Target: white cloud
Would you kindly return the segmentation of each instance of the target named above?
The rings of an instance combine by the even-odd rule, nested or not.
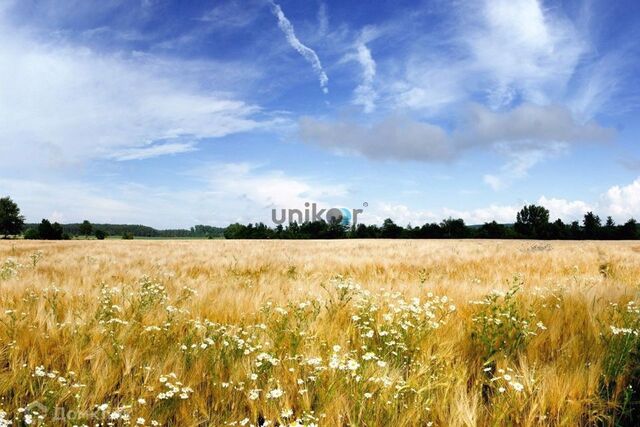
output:
[[[581,57],[587,50],[586,43],[570,21],[543,8],[539,0],[485,0],[479,11],[468,8],[471,13],[477,13],[476,17],[468,17],[462,21],[462,25],[469,26],[469,30],[461,29],[464,35],[464,44],[470,49],[473,59],[473,68],[486,73],[492,85],[489,91],[489,102],[496,107],[510,104],[516,94],[531,102],[546,103],[553,99],[553,91],[562,91],[578,65]]]
[[[351,61],[355,61],[360,65],[361,71],[361,79],[360,84],[355,88],[353,104],[362,106],[366,113],[370,113],[374,111],[376,106],[375,102],[378,97],[373,85],[376,74],[376,63],[367,44],[378,36],[378,31],[372,27],[366,27],[361,33],[354,47],[354,51],[346,56],[344,60]]]
[[[485,174],[483,177],[483,182],[489,186],[495,191],[497,191],[505,188],[506,184],[505,185],[504,179],[499,176],[492,174]]]
[[[524,178],[527,176],[530,169],[547,159],[557,157],[565,153],[568,149],[568,144],[564,142],[549,141],[542,144],[533,144],[527,140],[522,143],[498,143],[494,145],[498,152],[507,158],[506,163],[501,166],[499,172],[494,174],[487,174],[483,176],[483,181],[495,191],[502,190],[509,187],[513,182]]]
[[[250,163],[229,163],[220,165],[212,165],[194,172],[196,176],[205,181],[210,188],[221,192],[229,197],[250,202],[256,209],[273,208],[300,208],[307,202],[323,203],[329,198],[344,196],[348,192],[344,184],[323,184],[321,180],[288,176],[281,170],[266,170]]]
[[[630,58],[638,56],[627,49],[622,48],[618,51],[608,52],[594,62],[585,67],[576,77],[576,88],[567,100],[567,104],[577,116],[586,119],[591,119],[598,113],[604,111],[620,114],[629,111],[629,106],[638,106],[637,91],[632,87],[624,87],[621,83],[631,74],[630,70],[635,69]]]
[[[499,223],[509,223],[514,222],[516,214],[519,209],[513,206],[503,205],[491,205],[488,207],[469,210],[458,210],[445,208],[442,210],[443,218],[448,217],[464,219],[467,224],[481,224],[488,222],[495,221]]]
[[[559,198],[550,198],[543,196],[537,202],[550,210],[550,216],[553,218],[559,217],[566,221],[577,220],[581,221],[584,214],[589,211],[593,211],[603,219],[608,216],[612,216],[612,218],[620,223],[632,218],[640,218],[640,177],[627,185],[615,185],[609,188],[591,203],[580,200],[570,200]]]
[[[434,55],[430,55],[424,58],[411,58],[406,65],[405,76],[401,79],[390,83],[391,92],[390,96],[395,102],[396,107],[416,110],[428,115],[434,115],[449,106],[458,103],[467,98],[467,92],[463,81],[468,76],[466,67],[450,63],[444,58]]]
[[[403,67],[390,67],[392,74],[385,77],[390,81],[391,95],[397,107],[407,107],[431,116],[443,113],[461,103],[481,97],[491,109],[500,110],[522,102],[542,105],[565,102],[568,92],[568,85],[588,54],[593,53],[587,35],[562,15],[559,8],[545,8],[539,0],[482,0],[478,2],[461,2],[450,8],[452,15],[443,26],[424,37],[417,37],[415,46],[409,49],[408,58]]]
[[[578,200],[570,201],[558,198],[548,198],[544,196],[540,196],[537,203],[547,208],[550,213],[550,221],[560,218],[566,221],[581,220],[585,213],[593,210],[593,207],[586,202]]]
[[[377,95],[373,87],[373,82],[376,72],[376,63],[372,57],[370,49],[363,43],[361,43],[356,46],[357,52],[356,57],[362,68],[362,81],[355,90],[354,104],[363,106],[365,112],[369,113],[375,110],[375,102]]]
[[[169,142],[165,143],[155,144],[146,147],[126,149],[113,153],[112,158],[121,161],[146,159],[166,155],[190,152],[197,150],[195,142]]]
[[[329,18],[326,4],[321,1],[318,10],[317,14],[318,26],[318,33],[322,36],[326,34],[328,30],[329,26]]]
[[[220,2],[207,12],[200,18],[202,21],[210,23],[215,29],[227,29],[231,30],[246,27],[254,23],[257,17],[260,7],[256,7],[256,2],[250,2],[246,0],[240,1],[234,0],[224,2]]]
[[[640,178],[638,178],[627,186],[614,186],[608,189],[602,197],[601,202],[602,209],[609,215],[619,220],[625,220],[631,217],[640,218]]]
[[[433,210],[428,210],[414,209],[404,204],[379,203],[375,206],[365,209],[360,218],[362,222],[380,224],[387,218],[391,218],[396,223],[403,226],[410,224],[413,226],[420,226],[426,223],[438,223],[448,217],[464,219],[467,224],[480,224],[495,220],[500,223],[509,223],[514,221],[516,214],[519,209],[513,206],[492,205],[488,207],[469,210],[463,210],[444,208]]]
[[[628,185],[616,185],[609,188],[591,203],[580,200],[570,200],[559,198],[550,198],[543,196],[538,200],[538,204],[542,205],[550,210],[550,216],[554,218],[558,217],[566,221],[577,220],[582,220],[584,214],[589,211],[593,211],[603,219],[608,216],[619,222],[625,221],[632,217],[636,218],[640,218],[640,178],[638,178]]]
[[[288,43],[310,63],[319,80],[322,89],[324,93],[328,93],[328,77],[323,69],[319,58],[315,51],[301,43],[295,34],[294,28],[290,21],[287,18],[279,5],[272,1],[271,0],[272,11],[278,20],[278,25],[282,31],[286,36]]]
[[[22,160],[25,164],[72,162],[96,158],[110,158],[125,150],[145,149],[151,142],[187,136],[194,140],[218,137],[256,129],[266,124],[255,118],[260,108],[234,99],[230,96],[200,89],[175,63],[159,70],[152,57],[104,54],[57,39],[44,41],[31,35],[25,30],[10,27],[0,16],[0,69],[4,70],[0,85],[0,156],[0,165],[13,164]],[[155,148],[157,154],[161,154],[161,148]],[[29,153],[28,159],[19,153]]]
[[[370,206],[364,209],[363,213],[359,215],[359,221],[363,223],[376,224],[382,224],[385,218],[390,218],[396,223],[403,226],[410,224],[413,226],[420,226],[428,222],[438,222],[442,219],[436,214],[427,210],[419,210],[413,209],[403,204],[383,203],[379,203],[374,206]]]

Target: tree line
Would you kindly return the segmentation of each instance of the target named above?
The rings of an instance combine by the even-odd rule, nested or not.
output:
[[[26,239],[58,240],[69,239],[75,236],[94,237],[101,240],[109,236],[120,236],[124,239],[131,239],[135,237],[180,238],[216,238],[223,237],[224,228],[205,225],[196,225],[187,229],[167,229],[161,230],[142,225],[120,224],[93,224],[86,219],[82,223],[60,224],[43,218],[40,223],[32,224],[26,224],[18,206],[10,197],[2,197],[0,201],[0,236],[5,237],[22,235]]]
[[[218,238],[223,237],[224,228],[205,225],[196,225],[187,229],[158,229],[148,226],[136,224],[125,224],[91,223],[87,220],[81,223],[70,223],[61,225],[63,232],[71,236],[89,236],[102,233],[106,236],[128,236],[158,238]],[[25,229],[37,228],[39,224],[25,224]]]
[[[592,212],[587,212],[581,221],[566,223],[560,219],[550,222],[548,210],[544,206],[526,205],[517,213],[514,224],[500,224],[495,221],[469,226],[461,218],[449,218],[437,223],[428,223],[414,227],[410,225],[403,227],[386,218],[381,226],[362,224],[347,226],[338,221],[293,222],[286,226],[280,225],[272,228],[263,223],[247,224],[234,223],[225,228],[202,225],[197,225],[187,229],[177,229],[159,230],[142,225],[92,224],[87,219],[81,223],[61,224],[44,219],[38,224],[26,224],[18,206],[8,197],[0,198],[0,236],[8,237],[22,234],[25,239],[42,239],[51,240],[68,239],[74,236],[94,236],[98,239],[103,239],[110,235],[130,239],[135,237],[196,238],[209,238],[224,237],[228,239],[298,239],[389,238],[425,239],[470,238],[508,239],[512,238],[568,240],[593,239],[627,240],[640,238],[640,234],[636,220],[632,218],[622,224],[616,224],[610,216],[603,220]]]
[[[603,221],[594,212],[587,212],[581,221],[566,223],[560,219],[550,222],[548,210],[542,206],[529,205],[523,207],[517,214],[514,224],[500,224],[495,221],[469,226],[461,218],[448,218],[439,223],[427,223],[421,226],[412,226],[402,227],[389,218],[385,219],[381,226],[376,225],[358,224],[354,226],[346,226],[337,221],[331,222],[319,221],[299,223],[293,222],[287,226],[279,225],[273,228],[269,227],[263,223],[250,224],[246,225],[237,223],[229,225],[224,232],[224,237],[228,239],[296,239],[377,238],[436,239],[459,238],[522,239],[542,239],[565,240],[598,239],[625,240],[640,238],[637,221],[633,218],[620,225],[616,224],[610,216]]]

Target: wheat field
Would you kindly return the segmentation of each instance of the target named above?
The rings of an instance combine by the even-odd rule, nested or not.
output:
[[[0,240],[0,425],[345,426],[627,425],[636,424],[640,361],[640,302],[640,245],[633,242],[429,241],[76,241],[54,242]]]

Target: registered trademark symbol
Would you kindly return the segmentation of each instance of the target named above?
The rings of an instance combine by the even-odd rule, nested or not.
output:
[[[368,207],[368,202],[364,202],[363,205],[363,207]]]

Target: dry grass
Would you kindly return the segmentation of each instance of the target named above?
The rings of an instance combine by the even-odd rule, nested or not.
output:
[[[635,308],[640,278],[640,254],[634,242],[428,241],[86,241],[54,242],[0,241],[0,409],[6,413],[1,419],[45,425],[94,425],[100,422],[116,425],[313,425],[331,426],[496,425],[575,425],[633,423],[638,378],[640,310]]]

